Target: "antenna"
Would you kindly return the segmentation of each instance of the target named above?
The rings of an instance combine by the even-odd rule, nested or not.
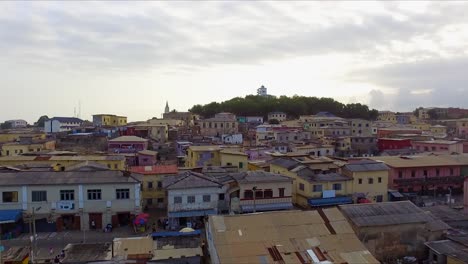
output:
[[[78,118],[81,118],[81,100],[79,100],[78,105]]]
[[[76,107],[74,107],[74,115],[72,116],[77,117],[76,112]]]

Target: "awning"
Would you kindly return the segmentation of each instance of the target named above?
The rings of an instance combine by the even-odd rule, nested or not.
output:
[[[211,215],[215,215],[217,214],[216,210],[212,209],[209,209],[205,210],[194,210],[190,211],[172,212],[168,212],[168,217],[172,218],[185,217],[193,217]]]
[[[313,207],[328,206],[336,205],[347,204],[353,203],[353,202],[352,198],[348,197],[335,197],[331,198],[313,199],[308,199],[308,204]]]
[[[390,192],[391,195],[395,198],[403,198],[404,196],[399,192]]]
[[[271,204],[258,204],[254,207],[256,207],[256,211],[268,211],[281,210],[285,210],[292,209],[293,207],[292,203],[273,203]],[[253,212],[253,205],[241,205],[242,212],[245,213],[249,212]]]
[[[152,237],[173,237],[190,236],[194,236],[202,234],[200,230],[195,230],[192,232],[184,232],[172,231],[154,232],[152,233]]]
[[[0,224],[10,223],[14,223],[20,219],[22,218],[22,210],[0,210]]]

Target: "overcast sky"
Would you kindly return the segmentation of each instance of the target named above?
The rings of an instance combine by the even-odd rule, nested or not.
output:
[[[198,103],[203,104],[255,93],[259,85],[265,85],[272,95],[298,95],[332,97],[344,103],[357,102],[365,103],[380,110],[406,111],[421,106],[449,106],[468,107],[467,93],[468,73],[468,2],[371,2],[367,1],[345,2],[264,2],[228,2],[124,2],[120,1],[84,2],[0,2],[0,87],[1,91],[0,120],[20,118],[33,122],[42,114],[53,116],[72,116],[81,100],[81,117],[89,120],[94,113],[109,113],[128,116],[131,121],[160,117],[167,100],[172,109],[183,111]]]

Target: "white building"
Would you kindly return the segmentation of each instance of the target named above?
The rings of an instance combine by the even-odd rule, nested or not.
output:
[[[269,121],[275,119],[279,121],[279,122],[284,121],[288,118],[287,117],[286,113],[282,112],[272,112],[268,113],[268,119]]]
[[[15,120],[8,120],[4,122],[6,123],[10,123],[12,128],[23,128],[27,127],[28,124],[27,121],[19,119]]]
[[[242,144],[243,142],[243,135],[239,133],[240,134],[228,134],[222,135],[221,139],[224,144]]]
[[[129,224],[132,216],[139,213],[141,209],[140,192],[140,181],[135,177],[121,171],[99,170],[86,167],[75,171],[21,171],[0,173],[0,190],[1,194],[0,213],[4,210],[20,210],[27,215],[31,215],[34,211],[38,227],[59,231],[66,230],[86,230],[90,228],[91,221],[95,221],[95,228],[104,228],[107,224],[111,224],[115,227],[120,225]],[[45,231],[39,228],[38,232]]]
[[[44,131],[47,133],[54,133],[70,131],[74,128],[82,126],[83,120],[73,117],[55,117],[45,121],[44,126]]]
[[[267,88],[262,85],[261,87],[257,89],[257,95],[261,96],[265,96],[269,95],[267,93]]]

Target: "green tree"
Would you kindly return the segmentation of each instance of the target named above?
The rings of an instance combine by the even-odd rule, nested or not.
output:
[[[44,125],[45,121],[49,119],[50,118],[46,115],[42,115],[44,116],[41,116],[35,124],[38,127],[44,127]]]
[[[1,123],[0,126],[1,129],[10,129],[12,128],[12,124],[9,122],[3,122],[5,123]]]
[[[267,123],[272,124],[280,124],[279,120],[275,119],[271,119],[267,121],[269,122]]]

